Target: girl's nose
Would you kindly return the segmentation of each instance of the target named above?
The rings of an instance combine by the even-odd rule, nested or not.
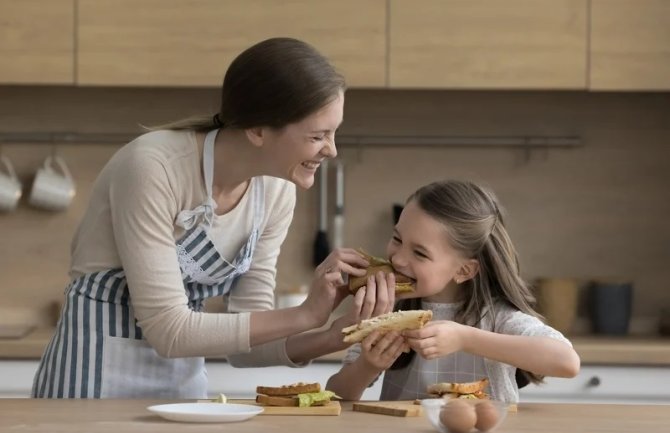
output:
[[[397,252],[391,255],[390,259],[392,264],[394,268],[404,268],[407,264],[407,262],[401,252]]]

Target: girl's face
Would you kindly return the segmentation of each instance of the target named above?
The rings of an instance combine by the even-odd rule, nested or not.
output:
[[[322,161],[326,158],[334,158],[337,154],[334,136],[343,119],[344,94],[340,93],[337,98],[319,110],[300,121],[286,126],[280,129],[267,129],[267,148],[270,153],[268,156],[273,168],[273,176],[286,179],[305,189],[310,188],[314,182],[314,176]]]
[[[421,209],[413,199],[404,208],[387,247],[387,254],[395,269],[400,272],[416,280],[416,289],[414,293],[398,295],[398,298],[413,297],[425,297],[428,301],[441,302],[456,302],[457,286],[453,281],[466,262],[457,251],[450,246],[446,227]]]

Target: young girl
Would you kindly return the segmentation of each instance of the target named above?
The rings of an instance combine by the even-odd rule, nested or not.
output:
[[[404,400],[427,397],[426,389],[429,385],[440,382],[471,382],[486,377],[490,380],[488,392],[493,399],[512,403],[518,401],[517,376],[521,382],[539,382],[543,376],[574,377],[580,369],[580,360],[570,343],[562,334],[542,322],[532,307],[534,299],[529,288],[520,275],[516,252],[505,228],[499,205],[492,193],[472,183],[453,180],[433,183],[419,189],[408,200],[387,247],[387,254],[396,269],[416,280],[416,292],[407,295],[397,304],[397,309],[427,309],[433,311],[433,320],[422,329],[382,335],[374,332],[359,345],[352,346],[344,360],[344,367],[329,379],[327,388],[348,400],[359,399],[364,390],[386,369],[380,400]],[[402,353],[408,346],[413,350],[409,353]]]

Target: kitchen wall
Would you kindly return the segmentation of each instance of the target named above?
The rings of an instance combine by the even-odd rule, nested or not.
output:
[[[346,163],[345,244],[382,254],[392,227],[391,204],[403,201],[418,185],[448,177],[473,179],[494,188],[507,211],[507,224],[521,256],[524,274],[530,279],[538,276],[611,277],[635,281],[634,330],[643,332],[653,327],[661,306],[670,306],[670,292],[666,287],[670,277],[670,194],[670,93],[507,92],[350,90],[347,96],[342,134],[477,135],[579,135],[582,139],[582,148],[526,151],[508,148],[450,147],[346,147],[339,150]],[[5,319],[50,321],[50,303],[60,299],[68,279],[69,241],[86,206],[88,194],[99,170],[118,146],[107,144],[52,145],[4,143],[1,152],[12,160],[24,181],[24,197],[17,212],[0,215],[0,301]],[[70,131],[87,132],[140,132],[139,124],[155,124],[200,112],[216,112],[218,92],[214,89],[78,88],[28,87],[0,87],[0,132]],[[310,280],[312,244],[317,222],[317,188],[299,192],[295,219],[279,260],[278,290],[291,290]],[[32,176],[45,157],[55,151],[69,162],[79,189],[74,205],[67,212],[54,214],[31,209],[26,202]]]

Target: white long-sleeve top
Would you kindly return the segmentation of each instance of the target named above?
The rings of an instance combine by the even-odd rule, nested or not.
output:
[[[415,353],[408,366],[395,370],[387,370],[384,375],[380,400],[408,400],[428,398],[427,386],[442,382],[452,382],[457,383],[478,381],[486,377],[489,381],[488,391],[493,399],[513,403],[518,402],[519,396],[515,376],[517,367],[464,352],[457,352],[428,361]],[[570,341],[559,332],[533,316],[524,313],[502,303],[496,303],[495,325],[485,316],[482,321],[481,329],[509,335],[538,336],[553,338],[571,345]],[[433,311],[433,320],[453,320],[460,304],[431,303],[422,301],[422,308]],[[359,343],[349,349],[343,361],[345,364],[354,362],[362,351]]]
[[[277,257],[292,219],[295,202],[295,185],[285,180],[269,177],[262,177],[265,188],[265,214],[261,224],[261,234],[254,252],[251,267],[235,284],[228,299],[228,312],[237,314],[195,312],[189,309],[174,242],[184,234],[183,229],[175,225],[176,216],[183,210],[194,209],[205,201],[206,195],[202,169],[202,150],[193,131],[155,131],[143,135],[121,148],[104,167],[94,186],[89,205],[72,241],[70,278],[94,272],[122,267],[127,279],[132,307],[145,338],[156,351],[171,357],[204,356],[220,356],[250,351],[250,312],[273,309]],[[235,208],[223,215],[216,215],[209,235],[222,257],[232,260],[251,233],[253,222],[253,206],[250,186]],[[253,365],[292,364],[285,354],[285,339],[254,348],[253,352],[240,356],[238,363]],[[225,165],[214,170],[226,170]]]

